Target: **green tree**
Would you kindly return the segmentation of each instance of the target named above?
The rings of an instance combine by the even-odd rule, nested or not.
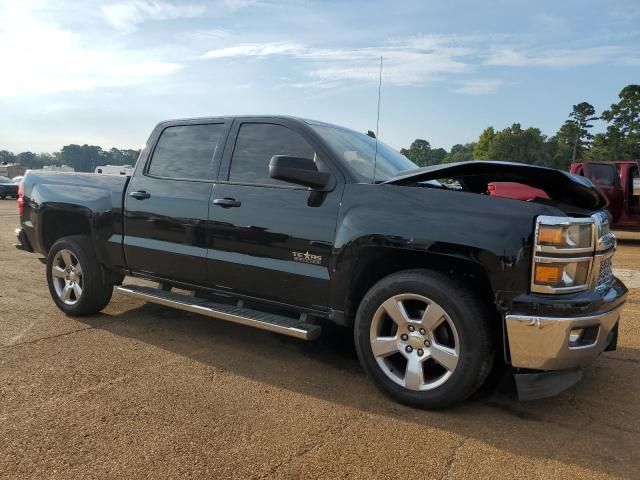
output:
[[[576,105],[573,105],[573,109],[569,116],[570,117],[561,128],[558,135],[560,139],[572,147],[572,153],[571,158],[572,162],[576,162],[588,148],[591,141],[594,137],[588,130],[594,126],[590,122],[598,119],[593,106],[587,102],[582,102]]]
[[[6,150],[0,150],[0,163],[14,163],[15,161],[15,156],[13,153]]]
[[[447,151],[443,148],[435,148],[437,149],[432,149],[429,156],[429,165],[434,165],[443,163],[444,159],[447,155]]]
[[[96,166],[105,164],[108,157],[107,153],[103,151],[101,147],[86,144],[81,146],[73,144],[67,145],[62,148],[60,158],[61,162],[72,167],[79,172],[93,172]]]
[[[491,145],[496,135],[494,128],[492,126],[485,128],[474,147],[474,158],[480,160],[487,160],[491,159],[490,155],[490,151]]]
[[[425,166],[430,165],[429,160],[430,158],[431,146],[429,142],[425,140],[421,139],[415,139],[412,143],[409,149],[401,149],[400,153],[404,155],[411,160],[417,165],[421,167]]]
[[[625,136],[615,126],[611,125],[607,127],[606,133],[600,133],[596,134],[590,149],[586,153],[586,159],[592,161],[608,161],[621,160],[629,157],[626,152]]]
[[[443,158],[443,163],[449,163],[456,162],[469,161],[474,159],[474,150],[476,146],[475,141],[471,143],[453,145],[450,152]]]
[[[619,133],[622,137],[623,152],[622,153],[626,158],[635,159],[640,159],[640,85],[628,85],[622,89],[618,96],[619,102],[611,105],[610,109],[603,112],[601,118],[606,121],[612,124],[615,129],[610,132],[608,129],[607,134],[611,133],[615,135]],[[623,159],[622,157],[611,157],[610,160],[616,160]]]
[[[37,155],[32,152],[28,151],[19,153],[16,157],[16,163],[28,168],[40,168],[43,166],[38,161]]]
[[[490,159],[544,165],[548,163],[544,149],[546,137],[542,135],[539,129],[531,127],[523,130],[518,122],[496,133],[490,144],[488,155]]]
[[[572,150],[571,146],[567,143],[565,138],[561,137],[559,134],[552,137],[545,141],[543,147],[543,151],[544,165],[562,170],[568,170],[571,162]]]

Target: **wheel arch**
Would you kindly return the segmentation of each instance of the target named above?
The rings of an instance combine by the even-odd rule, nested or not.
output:
[[[344,300],[346,321],[352,325],[359,305],[363,297],[373,285],[386,276],[405,270],[425,269],[447,274],[474,291],[490,308],[498,313],[495,304],[495,297],[491,285],[489,274],[481,264],[464,258],[428,252],[384,247],[371,246],[360,249],[352,268],[351,280]]]
[[[45,253],[47,253],[55,242],[61,238],[73,235],[85,235],[92,238],[92,231],[90,219],[90,212],[84,208],[73,208],[75,209],[49,207],[43,210],[41,214],[40,229],[40,243]]]

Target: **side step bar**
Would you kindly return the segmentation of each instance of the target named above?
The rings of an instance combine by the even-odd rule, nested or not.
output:
[[[153,288],[133,285],[116,286],[116,291],[124,295],[182,310],[249,326],[306,340],[313,340],[321,334],[321,326],[307,323],[303,319],[307,317],[303,314],[299,320],[237,306],[221,304],[209,301],[205,299],[189,296]]]

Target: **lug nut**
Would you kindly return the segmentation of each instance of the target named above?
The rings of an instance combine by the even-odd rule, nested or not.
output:
[[[424,342],[424,344],[426,347],[430,347],[430,342],[427,338]]]
[[[418,355],[421,356],[425,353],[424,352],[422,349],[418,349],[417,352]]]
[[[408,328],[409,331],[412,332],[416,329],[415,328],[413,325],[409,325]]]
[[[424,335],[426,334],[426,330],[424,328],[420,328],[419,333],[420,331],[420,334]]]
[[[407,353],[411,353],[413,350],[414,349],[410,346],[407,346],[405,350],[406,350]]]
[[[408,340],[408,336],[407,334],[403,334],[402,333],[401,338],[403,341],[407,341]]]

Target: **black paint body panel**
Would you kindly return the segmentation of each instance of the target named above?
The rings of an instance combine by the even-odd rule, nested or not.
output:
[[[420,266],[466,265],[494,296],[498,310],[555,312],[564,315],[596,307],[602,303],[592,292],[556,298],[528,294],[535,218],[539,215],[566,215],[558,206],[495,197],[471,192],[422,187],[406,176],[384,184],[358,184],[349,170],[304,120],[284,117],[227,117],[164,122],[156,127],[140,156],[131,180],[120,176],[29,172],[25,178],[25,210],[20,222],[34,250],[46,254],[42,228],[44,215],[55,209],[79,213],[88,219],[99,260],[109,269],[165,279],[183,286],[211,289],[282,304],[339,320],[345,311],[352,316],[349,303],[358,272],[366,271],[366,264],[388,254],[420,256]],[[332,174],[332,188],[321,192],[294,186],[267,186],[228,182],[229,166],[236,134],[242,122],[271,122],[283,125],[301,134],[315,150],[324,169]],[[158,137],[166,126],[223,121],[227,127],[226,141],[216,150],[209,179],[195,180],[154,178],[144,173]],[[216,198],[234,198],[242,204],[236,208],[226,208],[213,204]],[[581,183],[582,197],[598,202],[598,196]],[[143,190],[151,195],[146,201],[133,198],[128,193]],[[492,164],[483,163],[483,176]],[[588,216],[588,209],[577,209]]]

